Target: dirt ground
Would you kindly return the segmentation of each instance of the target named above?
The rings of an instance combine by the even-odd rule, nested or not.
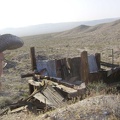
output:
[[[98,95],[100,96],[91,97],[78,102],[77,103],[65,106],[63,108],[59,108],[55,110],[48,112],[44,114],[35,115],[31,113],[25,112],[16,113],[12,114],[8,114],[0,117],[0,120],[28,120],[26,119],[33,120],[120,120],[120,95]]]

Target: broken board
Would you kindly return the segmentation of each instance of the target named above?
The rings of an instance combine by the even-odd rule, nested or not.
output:
[[[53,88],[53,87],[49,85],[50,86],[48,86],[43,90],[40,92],[35,94],[34,97],[40,101],[41,102],[42,102],[47,105],[51,107],[56,108],[62,106],[64,104],[65,104],[63,100],[65,99]]]

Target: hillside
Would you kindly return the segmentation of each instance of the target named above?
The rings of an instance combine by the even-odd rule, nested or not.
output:
[[[107,19],[94,20],[88,21],[83,21],[73,22],[53,23],[40,24],[36,25],[28,26],[17,28],[8,28],[0,30],[0,34],[2,34],[9,33],[14,34],[18,36],[25,36],[34,35],[45,34],[50,33],[59,32],[71,29],[78,26],[83,24],[92,26],[95,25],[103,23],[106,23],[114,21],[120,18],[109,18]]]
[[[106,23],[93,26],[90,26],[82,25],[73,29],[62,32],[49,34],[36,35],[36,36],[23,37],[23,38],[25,42],[25,46],[22,48],[28,48],[27,51],[29,51],[29,47],[32,46],[36,46],[37,51],[41,51],[42,54],[47,54],[50,56],[54,55],[67,56],[76,56],[80,55],[80,52],[84,50],[89,50],[91,54],[92,53],[99,52],[103,53],[103,58],[109,56],[105,54],[111,54],[111,51],[107,49],[114,49],[114,53],[115,52],[117,52],[116,55],[114,56],[116,60],[116,62],[119,62],[119,58],[116,57],[119,55],[119,52],[116,51],[119,51],[120,49],[120,20],[118,20],[113,22],[109,23]]]
[[[120,20],[118,20],[113,22],[96,25],[95,26],[81,25],[72,29],[62,32],[53,33],[30,36],[22,37],[22,38],[24,42],[25,43],[23,47],[12,51],[5,51],[5,57],[8,63],[8,64],[4,70],[4,76],[1,77],[2,85],[3,85],[0,98],[0,105],[3,106],[19,99],[22,97],[26,97],[28,94],[28,88],[27,79],[21,79],[20,76],[23,73],[27,73],[32,70],[31,69],[30,51],[30,47],[34,46],[35,47],[36,55],[42,55],[50,59],[80,56],[80,54],[83,50],[87,50],[89,54],[95,53],[97,52],[101,53],[102,60],[104,61],[111,62],[111,57],[110,57],[112,53],[111,49],[115,50],[114,51],[114,63],[120,64]]]

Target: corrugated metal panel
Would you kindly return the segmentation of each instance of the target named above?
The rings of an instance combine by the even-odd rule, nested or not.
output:
[[[89,71],[90,73],[97,72],[98,72],[98,69],[95,57],[94,55],[92,55],[88,56]]]
[[[37,68],[38,72],[39,72],[46,68],[47,71],[43,72],[42,76],[43,75],[46,76],[57,77],[56,69],[56,65],[55,60],[37,60]]]

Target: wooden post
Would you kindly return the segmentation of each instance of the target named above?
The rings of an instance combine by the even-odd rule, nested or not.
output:
[[[101,68],[100,64],[101,60],[101,56],[100,53],[96,53],[95,56],[96,61],[98,69],[99,71]]]
[[[31,47],[30,50],[31,63],[32,71],[35,71],[37,68],[36,64],[35,51],[34,47]],[[34,86],[33,86],[29,84],[29,94],[32,94],[34,91]]]
[[[88,58],[87,51],[83,51],[81,54],[81,63],[80,68],[81,80],[84,81],[86,85],[88,84],[89,80],[89,71]]]
[[[31,47],[30,50],[31,62],[32,67],[31,65],[32,68],[32,71],[36,70],[37,68],[36,62],[35,51],[34,47]]]

